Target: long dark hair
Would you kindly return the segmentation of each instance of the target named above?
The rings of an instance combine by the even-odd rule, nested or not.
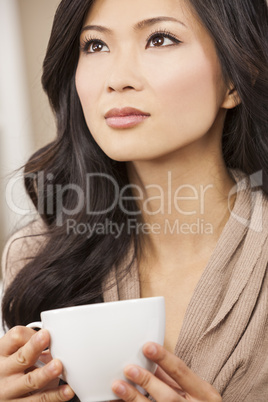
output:
[[[8,327],[38,320],[41,310],[102,301],[102,282],[113,266],[119,266],[134,243],[132,258],[126,268],[125,273],[141,252],[140,236],[134,230],[130,231],[127,222],[130,216],[139,223],[141,215],[134,200],[125,200],[124,207],[129,213],[125,213],[117,204],[111,209],[115,194],[115,188],[108,176],[114,180],[120,189],[129,184],[126,163],[111,160],[95,142],[86,124],[75,86],[75,75],[79,54],[79,37],[83,22],[93,0],[62,0],[56,13],[46,56],[44,61],[42,82],[55,115],[57,123],[57,139],[34,154],[25,166],[25,185],[28,193],[39,212],[47,230],[43,249],[26,264],[5,293],[2,306],[4,319]],[[228,111],[223,132],[222,147],[226,165],[230,168],[238,168],[249,174],[259,170],[267,177],[268,171],[268,13],[266,0],[189,0],[190,4],[210,33],[215,42],[225,81],[233,83],[242,103]],[[94,225],[115,222],[124,228],[121,236],[117,238],[111,233],[93,233],[91,237],[67,233],[67,223],[70,218],[79,223]],[[75,184],[87,197],[87,203],[78,209],[79,195],[70,184]],[[60,210],[58,204],[58,194],[55,189],[64,189]],[[43,185],[40,191],[37,179],[42,171]],[[103,174],[89,182],[87,174]],[[88,213],[88,204],[91,211],[110,210],[102,214]],[[129,187],[128,196],[133,196]]]

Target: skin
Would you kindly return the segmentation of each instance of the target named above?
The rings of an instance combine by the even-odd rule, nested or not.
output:
[[[170,214],[166,203],[162,212],[153,215],[143,212],[144,222],[162,224],[167,218],[171,225],[179,218],[181,223],[192,223],[199,217],[213,223],[214,230],[209,245],[205,236],[180,236],[179,243],[177,237],[171,234],[149,235],[143,240],[147,243],[142,264],[145,268],[148,257],[152,266],[158,267],[161,272],[166,271],[168,260],[171,269],[178,264],[178,258],[171,260],[170,256],[183,255],[185,260],[200,251],[205,261],[214,247],[229,216],[227,204],[228,193],[234,184],[227,171],[221,152],[221,139],[226,110],[235,106],[235,91],[224,83],[221,68],[213,41],[208,33],[184,1],[164,0],[140,0],[136,2],[117,0],[97,0],[87,16],[84,26],[93,25],[102,25],[113,31],[109,34],[92,30],[85,30],[80,37],[81,46],[92,37],[102,42],[101,51],[94,51],[91,46],[86,53],[81,50],[76,76],[76,87],[90,132],[103,151],[112,159],[127,162],[130,182],[143,189],[149,211],[158,211],[160,201],[151,199],[159,193],[154,189],[156,185],[163,189],[164,197],[168,195],[167,180],[167,173],[172,171],[172,199],[177,188],[186,184],[198,189],[201,184],[205,187],[209,185],[214,188],[206,194],[206,209],[204,214],[197,213],[193,216],[178,213],[174,207]],[[113,107],[134,107],[150,114],[150,117],[135,127],[128,129],[115,129],[108,126],[104,117],[105,113]],[[132,27],[142,20],[158,16],[175,17],[185,25],[172,21],[166,21],[135,31]],[[182,43],[177,44],[169,38],[162,37],[163,45],[156,47],[147,38],[154,30],[167,30]],[[200,206],[200,199],[191,203],[191,210],[198,210]],[[187,202],[181,202],[182,210],[187,209]]]
[[[98,0],[94,4],[84,25],[102,25],[111,29],[114,33],[108,34],[87,30],[81,34],[81,45],[86,39],[97,38],[105,43],[101,51],[81,53],[76,76],[76,85],[89,129],[97,142],[106,154],[115,160],[144,161],[156,159],[172,154],[177,150],[204,137],[203,141],[219,133],[225,116],[225,110],[218,110],[226,102],[226,88],[221,76],[221,70],[212,39],[200,24],[189,14],[189,10],[182,1],[148,0],[144,2],[140,0],[136,3],[119,0]],[[133,129],[113,129],[107,126],[104,115],[110,108],[132,106],[151,114],[151,118]],[[176,44],[166,37],[164,47],[148,45],[146,41],[149,34],[156,29],[166,29],[183,43]],[[132,27],[136,23],[151,17],[176,15],[177,19],[185,23],[186,27],[176,22],[168,21],[156,24],[135,32]],[[123,21],[120,15],[124,15]],[[215,122],[217,116],[217,128]]]
[[[149,233],[144,240],[145,250],[139,263],[141,282],[145,278],[149,286],[141,286],[142,297],[159,292],[167,297],[167,332],[170,333],[172,318],[171,307],[174,302],[169,296],[172,291],[171,284],[186,283],[189,277],[194,277],[193,285],[197,282],[212,252],[230,213],[227,206],[228,193],[234,184],[227,171],[221,152],[221,137],[226,111],[236,105],[237,96],[231,85],[224,82],[213,40],[186,3],[181,0],[96,0],[86,19],[84,26],[95,24],[111,28],[112,34],[87,30],[81,33],[81,46],[90,35],[105,43],[101,51],[91,55],[81,51],[76,76],[76,84],[87,124],[97,143],[109,157],[119,161],[126,161],[130,182],[142,187],[149,211],[156,211],[159,207],[158,200],[152,199],[156,194],[156,188],[147,185],[157,185],[161,187],[166,198],[168,191],[166,179],[168,171],[172,173],[172,197],[179,186],[189,184],[194,187],[212,185],[211,191],[206,192],[205,212],[201,215],[199,200],[192,200],[190,208],[197,211],[194,216],[179,212],[173,208],[171,212],[164,206],[160,213],[151,214],[143,210],[144,222],[162,224],[166,218],[172,225],[179,216],[181,222],[190,224],[200,217],[213,223],[213,236]],[[33,370],[34,363],[49,345],[49,333],[42,329],[37,335],[31,328],[15,327],[0,339],[0,401],[20,400],[43,401],[62,401],[70,399],[75,395],[69,386],[58,386],[57,376],[62,373],[62,364],[57,360],[53,360],[43,368]],[[195,374],[177,357],[172,353],[172,347],[156,345],[156,354],[149,353],[148,345],[143,348],[144,354],[160,366],[154,375],[140,368],[138,377],[131,376],[130,367],[125,369],[125,376],[140,385],[158,401],[221,401],[221,397],[213,387]],[[131,106],[150,113],[150,117],[137,126],[127,129],[114,129],[107,125],[104,116],[110,108]],[[124,401],[141,401],[148,400],[133,387],[123,381],[116,381],[113,385],[113,392]],[[143,20],[159,16],[174,17],[183,23],[164,21],[134,32],[132,27]],[[182,42],[178,44],[164,36],[158,37],[159,47],[146,39],[154,30],[165,30]],[[186,296],[184,285],[179,292],[176,284],[176,294],[181,294],[181,299],[175,301],[186,308],[191,294],[191,289]],[[155,284],[160,278],[163,285],[156,290]],[[181,209],[185,211],[189,204],[182,201]],[[119,392],[119,385],[124,386],[124,392]],[[51,360],[51,356],[45,356],[47,362]]]
[[[62,366],[61,362],[46,355],[43,361],[48,363],[45,367],[38,369],[33,369],[34,364],[42,354],[43,350],[49,346],[50,340],[48,331],[40,330],[37,334],[33,329],[18,326],[11,329],[5,336],[0,339],[0,401],[13,401],[26,400],[34,402],[41,401],[66,401],[71,399],[75,394],[68,385],[58,387],[58,381],[57,377],[62,373]]]
[[[167,330],[171,339],[175,319],[171,312],[175,294],[182,294],[181,298],[176,300],[177,305],[183,305],[181,316],[183,316],[194,287],[204,269],[230,213],[227,204],[228,194],[234,183],[227,171],[221,152],[221,137],[227,110],[236,106],[237,96],[231,85],[224,82],[220,64],[212,38],[185,2],[170,0],[97,0],[88,14],[80,38],[81,51],[76,76],[76,86],[88,127],[96,142],[109,157],[118,161],[126,161],[130,182],[143,188],[149,211],[156,211],[159,206],[158,201],[152,198],[156,195],[156,184],[162,188],[165,196],[168,192],[166,180],[168,171],[173,173],[173,188],[190,183],[193,187],[211,185],[212,189],[206,196],[206,210],[202,217],[213,224],[213,236],[192,235],[156,234],[150,233],[144,237],[144,250],[139,262],[142,298],[161,294],[166,296]],[[158,401],[220,401],[221,397],[214,388],[196,375],[178,358],[172,352],[172,340],[165,348],[158,345],[156,354],[151,356],[145,346],[144,355],[160,364],[155,376],[140,367],[138,377],[131,375],[130,367],[125,369],[125,376],[140,385]],[[150,114],[149,118],[132,128],[113,128],[108,125],[104,117],[108,110],[128,106],[136,108]],[[193,216],[163,207],[161,213],[149,214],[140,205],[145,223],[162,223],[168,219],[171,225],[179,217],[183,223],[191,223],[202,215],[197,211]],[[141,401],[148,399],[124,381],[113,383],[113,391],[125,401]],[[141,21],[161,16],[174,17],[181,22],[163,21],[141,29],[133,29]],[[162,34],[155,43],[149,35],[157,30],[168,31],[175,38],[179,39],[179,43]],[[188,293],[179,284],[191,277],[195,277]],[[109,33],[92,28],[93,24],[108,28]],[[198,211],[198,202],[193,200],[191,207]],[[183,202],[182,209],[187,208],[187,202]]]
[[[124,373],[127,378],[142,387],[157,401],[174,401],[178,402],[189,401],[219,402],[223,399],[212,386],[200,378],[183,363],[183,361],[167,351],[161,346],[155,343],[147,343],[143,348],[144,355],[149,359],[157,363],[161,369],[158,368],[158,372],[155,376],[138,366],[130,365],[126,367]],[[125,401],[133,402],[138,401],[144,401],[148,400],[145,396],[141,395],[134,387],[123,381],[116,381],[113,385],[113,391]]]

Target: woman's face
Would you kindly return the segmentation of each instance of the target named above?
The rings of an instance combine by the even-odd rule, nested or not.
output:
[[[227,106],[227,89],[223,81],[221,69],[214,44],[209,34],[197,19],[183,0],[96,0],[85,21],[80,40],[81,48],[76,77],[76,86],[88,127],[96,142],[110,158],[120,161],[150,160],[165,156],[188,146],[215,141],[215,136],[219,142]],[[136,108],[144,114],[131,111],[123,108]],[[114,108],[119,110],[111,113],[112,117],[107,118],[107,113]]]

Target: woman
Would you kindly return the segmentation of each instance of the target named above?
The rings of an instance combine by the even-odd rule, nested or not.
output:
[[[267,5],[265,0],[177,0],[95,0],[63,0],[57,11],[44,64],[43,85],[56,116],[58,127],[57,139],[34,155],[25,166],[25,186],[42,218],[11,238],[6,248],[3,263],[6,288],[3,304],[3,316],[8,327],[22,325],[12,329],[1,339],[0,400],[24,399],[57,401],[71,399],[74,395],[67,385],[58,385],[56,379],[62,369],[60,361],[52,361],[46,367],[28,372],[49,342],[49,334],[43,330],[33,336],[33,331],[23,326],[37,319],[42,310],[66,306],[136,297],[165,296],[167,312],[165,347],[149,344],[144,347],[145,356],[160,364],[155,376],[141,369],[126,368],[125,375],[146,389],[147,398],[121,380],[113,384],[114,393],[124,401],[142,401],[148,398],[160,401],[266,401],[268,392],[267,329],[267,274],[268,216],[267,185],[268,161],[267,114],[268,82]]]

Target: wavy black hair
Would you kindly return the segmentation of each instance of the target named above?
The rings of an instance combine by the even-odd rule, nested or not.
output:
[[[89,214],[85,205],[77,210],[78,196],[69,183],[77,185],[86,194],[89,185],[88,200],[92,212],[108,209],[114,200],[115,190],[111,180],[97,179],[87,182],[87,174],[102,174],[113,178],[120,188],[129,184],[126,163],[111,160],[98,146],[87,127],[75,86],[75,74],[79,56],[79,39],[84,20],[93,2],[89,0],[62,0],[57,10],[43,67],[42,83],[55,115],[57,123],[57,136],[55,140],[34,154],[25,166],[25,187],[47,228],[46,241],[41,251],[27,262],[5,293],[2,306],[3,318],[7,326],[23,325],[39,319],[41,311],[60,307],[98,302],[102,302],[102,282],[113,266],[117,266],[125,257],[132,244],[134,244],[132,259],[126,268],[126,272],[141,251],[141,241],[135,230],[128,232],[126,223],[129,218],[118,205],[103,214]],[[268,13],[266,0],[187,0],[214,39],[225,82],[233,84],[242,103],[227,112],[222,139],[222,150],[227,167],[240,169],[248,174],[261,170],[266,180],[268,176]],[[69,218],[91,225],[99,223],[114,222],[125,227],[122,234],[118,239],[110,233],[104,234],[95,233],[89,238],[71,233],[67,236],[66,227]],[[142,218],[133,198],[125,201],[125,207],[138,222]],[[62,206],[59,210],[55,188],[64,188]],[[43,172],[44,182],[41,195],[38,184],[38,172]],[[268,193],[267,182],[263,189]],[[61,222],[56,221],[60,213]]]

